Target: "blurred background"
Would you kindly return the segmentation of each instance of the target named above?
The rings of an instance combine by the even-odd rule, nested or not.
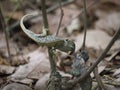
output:
[[[31,84],[31,88],[43,88],[43,86],[42,86],[44,82],[37,84],[38,79],[42,79],[50,72],[49,67],[48,56],[46,47],[41,47],[33,41],[27,36],[23,32],[20,27],[19,22],[22,17],[26,14],[31,13],[35,14],[34,15],[29,17],[24,20],[24,25],[30,30],[38,34],[42,32],[43,23],[41,11],[41,0],[0,0],[0,8],[2,13],[3,19],[0,15],[0,67],[2,68],[0,71],[0,88],[4,88],[8,82],[9,80],[13,82],[18,82],[26,85],[30,87],[30,83]],[[120,0],[86,0],[87,2],[87,22],[88,26],[87,29],[87,33],[86,46],[90,56],[89,62],[88,60],[87,64],[89,66],[90,66],[105,48],[115,33],[120,27]],[[58,36],[64,38],[69,38],[69,39],[74,41],[76,45],[76,49],[75,52],[79,51],[81,47],[83,41],[84,31],[84,21],[83,4],[83,0],[46,0],[46,6],[50,32],[53,35],[55,35],[60,21],[61,13],[59,2],[61,2],[64,15],[62,21]],[[112,47],[108,54],[107,54],[105,59],[98,65],[98,71],[104,81],[107,78],[103,76],[105,75],[109,76],[108,83],[108,84],[110,88],[109,90],[117,90],[119,89],[114,86],[118,86],[120,89],[120,86],[118,82],[120,82],[120,38],[119,38]],[[57,64],[57,66],[59,71],[64,72],[70,69],[72,62],[75,58],[71,58],[65,53],[59,51],[56,53],[58,57]],[[19,80],[18,78],[22,77],[23,79]],[[13,77],[9,79],[8,78],[9,76]],[[110,83],[114,82],[115,84],[116,85],[112,84]],[[5,24],[5,27],[3,27],[3,24]],[[111,82],[110,80],[115,80],[113,81]],[[21,66],[22,68],[18,67]],[[8,40],[8,45],[7,43]],[[25,68],[28,67],[27,69]]]

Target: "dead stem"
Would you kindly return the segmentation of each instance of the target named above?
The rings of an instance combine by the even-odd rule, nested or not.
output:
[[[107,53],[113,45],[120,35],[120,28],[115,34],[112,39],[109,43],[105,49],[97,59],[95,63],[92,65],[88,71],[75,80],[73,81],[74,83],[75,84],[83,80],[90,75],[90,74],[95,68],[103,59],[106,55]]]
[[[42,14],[44,26],[45,29],[49,29],[48,21],[47,16],[46,7],[45,2],[46,4],[46,0],[41,0],[41,2]],[[47,36],[49,33],[49,31],[47,31]]]
[[[102,81],[98,73],[98,68],[96,67],[93,71],[95,77],[97,82],[100,89],[107,90]]]
[[[44,28],[47,29],[48,29],[47,34],[48,36],[49,32],[49,29],[47,15],[46,8],[45,4],[46,0],[41,0],[42,14],[44,24]],[[51,73],[54,72],[56,72],[56,64],[54,58],[54,52],[52,48],[53,47],[48,47],[49,59],[50,64],[51,68]]]
[[[59,8],[59,5],[55,5],[47,9],[47,13],[49,13]],[[17,22],[13,23],[9,28],[10,31],[19,26],[19,25],[20,24],[18,20]],[[31,20],[32,19],[37,17],[41,15],[43,13],[39,12],[40,13],[36,15],[28,18],[24,20],[24,23]],[[67,0],[69,1],[62,2],[61,5],[64,6],[71,4],[76,0]]]
[[[97,1],[98,0],[93,0],[91,3],[86,6],[86,9],[91,9],[95,4],[96,6]],[[72,19],[73,20],[76,18],[80,17],[80,15],[84,12],[84,8],[82,8],[79,13],[74,16],[71,20],[72,23]],[[66,25],[61,28],[61,30],[64,30],[70,23],[67,23]]]
[[[83,42],[82,49],[85,50],[85,45],[86,47],[85,42],[86,44],[86,39],[87,27],[87,21],[88,23],[87,18],[87,13],[86,4],[86,0],[83,0],[84,4],[84,35]]]
[[[57,37],[61,26],[61,25],[64,14],[62,7],[61,0],[59,0],[59,4],[61,12],[61,15],[58,27],[56,34]]]
[[[10,65],[12,62],[10,51],[9,43],[8,36],[7,30],[8,32],[7,28],[8,29],[6,22],[5,21],[5,19],[3,13],[1,3],[0,6],[0,19],[1,17],[0,21],[1,19],[2,28],[5,34],[6,43],[7,47],[8,55]]]

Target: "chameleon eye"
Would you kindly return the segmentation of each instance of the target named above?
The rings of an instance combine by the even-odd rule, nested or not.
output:
[[[69,41],[67,38],[66,41]]]

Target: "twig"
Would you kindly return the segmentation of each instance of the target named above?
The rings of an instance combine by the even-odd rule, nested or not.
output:
[[[100,89],[107,90],[102,81],[98,73],[98,68],[96,67],[93,71],[94,75],[96,79],[96,80],[98,83]]]
[[[97,2],[98,4],[98,0],[93,0],[91,3],[86,6],[86,9],[90,9],[94,6],[92,5],[96,5]],[[83,13],[84,12],[84,8],[81,10],[80,11],[75,17],[74,15],[73,19],[74,19],[80,16],[82,12]]]
[[[44,24],[44,28],[48,30],[47,32],[47,36],[49,33],[49,29],[47,16],[45,2],[47,1],[45,0],[41,0],[42,14]],[[56,64],[54,60],[53,61],[54,57],[54,53],[52,47],[48,47],[49,58],[50,62],[51,69],[51,73],[56,71]]]
[[[85,9],[92,9],[90,8],[94,6],[92,5],[96,5],[94,4],[98,1],[96,0],[93,1],[85,7],[87,8]],[[84,12],[84,8],[82,9],[81,9],[79,13],[72,18],[70,22],[76,18],[81,16],[80,15]],[[66,25],[61,28],[61,30],[63,30],[71,23],[67,23]]]
[[[56,68],[55,55],[53,49],[53,47],[48,47],[49,60],[51,69],[51,74],[47,84],[46,85],[46,89],[44,90],[61,90],[62,86],[61,88],[61,74],[60,76],[59,72],[57,72]],[[42,12],[43,20],[44,24],[44,28],[42,29],[48,30],[49,33],[49,30],[47,16],[46,10],[45,3],[46,0],[41,0]],[[48,32],[47,35],[49,34]]]
[[[19,26],[20,24],[19,20],[18,22],[17,20],[16,22],[12,24],[9,28],[10,31]],[[47,9],[47,13],[49,13],[59,8],[59,5],[55,5]],[[32,19],[40,16],[41,15],[43,14],[40,12],[38,14],[31,17],[28,17],[28,18],[24,20],[24,22],[25,24],[28,20],[28,22]],[[73,3],[75,1],[73,0],[69,0],[65,2],[60,3],[62,4],[60,5],[65,6]]]
[[[95,68],[103,59],[112,46],[118,38],[120,35],[120,28],[115,34],[112,39],[109,43],[105,49],[97,59],[95,63],[91,66],[89,70],[78,78],[72,81],[72,84],[73,82],[75,86],[78,82],[79,82],[83,80],[90,75],[90,74]]]
[[[87,15],[86,4],[86,0],[83,0],[84,4],[84,36],[82,48],[84,51],[86,44],[85,46],[86,41],[86,37],[87,29],[87,23],[88,23],[87,19]]]
[[[9,44],[8,35],[7,30],[8,32],[7,28],[8,29],[7,25],[5,21],[4,16],[2,11],[2,7],[0,3],[0,19],[1,17],[0,21],[1,19],[2,28],[5,34],[5,36],[7,47],[8,54],[9,62],[12,63],[12,61],[11,57]]]
[[[49,28],[48,23],[47,17],[46,8],[45,4],[46,0],[41,0],[41,2],[42,14],[44,26],[44,28],[48,29]],[[48,33],[47,32],[47,34],[48,34]]]
[[[58,35],[62,21],[64,14],[61,3],[61,0],[59,0],[59,4],[61,12],[61,15],[58,27],[56,34],[57,37]]]
[[[64,2],[61,2],[61,5],[62,7],[73,3],[76,1],[74,0],[68,0]],[[47,13],[48,13],[59,8],[59,4],[57,5],[55,5],[48,9],[47,8]]]
[[[115,85],[113,86],[120,87],[120,83],[118,82],[113,82],[115,81],[111,82],[107,81],[103,81],[104,84]]]
[[[19,1],[14,4],[16,4],[12,12],[6,22],[8,23],[11,19],[13,15],[14,15],[16,10],[17,10],[20,5],[19,3],[21,2],[18,0]]]
[[[118,87],[120,87],[120,83],[119,82],[111,81],[105,81],[103,80],[104,85],[105,84],[112,85]],[[93,82],[98,82],[95,80],[93,80]]]
[[[48,47],[49,59],[50,60],[51,72],[52,73],[56,71],[56,64],[54,59],[55,57],[54,56],[53,49],[50,47]]]

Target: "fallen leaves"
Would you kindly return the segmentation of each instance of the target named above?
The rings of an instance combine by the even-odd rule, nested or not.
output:
[[[95,49],[100,50],[100,49],[104,50],[109,42],[112,38],[113,37],[111,37],[104,32],[105,31],[99,30],[88,30],[86,40],[86,47],[90,47],[89,48],[91,47]],[[76,50],[80,50],[78,49],[81,48],[83,41],[84,34],[83,33],[75,37]],[[119,49],[120,41],[118,41],[120,40],[116,41],[114,45],[112,46],[111,50]]]
[[[113,35],[120,27],[120,20],[119,22],[120,17],[120,13],[114,13],[110,14],[105,17],[101,19],[96,22],[95,27],[102,30],[105,30],[108,34],[113,36]]]
[[[50,70],[49,62],[46,54],[45,53],[40,51],[40,49],[37,50],[26,55],[25,56],[27,60],[29,57],[29,62],[28,63],[24,65],[20,65],[16,72],[13,74],[12,74],[10,78],[12,79],[10,80],[15,80],[13,79],[18,80],[23,80],[27,78],[30,79],[38,79],[44,76],[44,74],[48,73]]]
[[[15,71],[15,67],[4,65],[0,65],[0,75],[7,75],[11,74]]]
[[[10,65],[7,60],[6,60],[0,56],[0,65]]]
[[[16,83],[13,83],[9,84],[2,89],[3,90],[12,90],[10,89],[15,90],[33,90],[31,88],[25,85],[20,84]]]
[[[49,60],[48,58],[47,49],[43,47],[40,48],[32,42],[29,42],[28,38],[23,33],[19,32],[13,33],[14,36],[10,38],[9,42],[10,44],[10,48],[12,59],[12,65],[14,66],[10,66],[6,61],[8,56],[6,47],[6,43],[4,37],[3,32],[0,32],[0,74],[4,76],[4,75],[8,75],[8,79],[6,80],[9,80],[13,82],[17,82],[17,83],[9,84],[2,90],[5,90],[11,88],[18,88],[14,90],[21,90],[26,89],[27,90],[31,90],[31,88],[24,88],[26,87],[27,84],[36,90],[42,90],[45,86],[45,84],[49,78],[50,68]],[[89,23],[90,27],[88,27],[87,37],[86,42],[86,46],[88,50],[92,49],[94,51],[89,53],[91,55],[89,61],[88,60],[89,65],[95,61],[95,60],[106,47],[109,42],[114,34],[120,27],[120,9],[119,5],[120,1],[116,0],[99,0],[99,3],[98,0],[95,6],[96,7],[89,7],[92,9],[88,10],[88,14],[91,19],[91,17],[96,21],[90,21]],[[76,51],[77,51],[81,48],[83,41],[83,39],[84,35],[82,31],[84,27],[83,26],[83,20],[79,19],[83,17],[78,15],[81,10],[82,5],[81,0],[76,1],[81,3],[80,4],[78,3],[79,7],[76,6],[76,4],[73,4],[63,7],[64,12],[64,16],[61,27],[62,28],[59,34],[59,36],[63,37],[63,38],[68,35],[69,35],[68,39],[70,39],[74,41],[76,45]],[[103,75],[107,75],[113,78],[115,82],[113,83],[110,81],[107,82],[103,81],[107,87],[111,90],[117,90],[115,86],[115,84],[119,86],[120,76],[120,40],[118,39],[115,43],[106,57],[98,66],[98,73],[103,77]],[[49,13],[48,16],[49,23],[50,29],[51,34],[55,34],[58,26],[60,15],[60,9],[53,11],[53,13]],[[36,33],[41,33],[42,23],[41,17],[37,18],[35,18],[32,22],[30,29],[31,30]],[[68,55],[64,53],[62,54],[57,54],[58,57],[59,55],[59,60],[56,62],[58,63],[62,60],[64,60],[63,62],[68,64],[67,65],[69,66],[65,67],[63,66],[66,70],[69,69],[72,61],[75,57],[69,58],[64,58]],[[15,11],[14,17],[13,15],[12,18],[17,20],[24,14],[20,11]],[[60,74],[64,77],[68,77],[71,78],[71,76],[64,74]],[[59,71],[62,70],[64,71],[62,67],[59,64]],[[2,78],[0,78],[0,81],[3,82],[2,79],[6,82],[8,82]],[[7,16],[10,16],[11,14],[12,13],[8,12]],[[73,19],[72,18],[77,15],[79,16]],[[32,8],[28,11],[33,12]],[[69,63],[70,60],[66,60],[64,59],[71,59],[71,63],[70,61]],[[90,0],[86,0],[88,1],[88,3],[92,1]],[[14,42],[18,40],[20,40],[18,42]],[[67,32],[63,32],[65,31],[66,28]],[[37,10],[35,12],[39,13]],[[37,22],[40,20],[40,23]],[[1,83],[0,83],[1,86],[3,84]],[[25,84],[25,87],[24,86],[24,85],[21,84]],[[12,40],[14,39],[15,41]],[[103,78],[101,79],[104,80]],[[114,84],[112,85],[109,84]]]

